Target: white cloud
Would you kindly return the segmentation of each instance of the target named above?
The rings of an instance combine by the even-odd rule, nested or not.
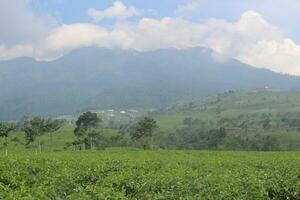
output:
[[[223,57],[234,58],[251,65],[259,67],[264,67],[279,72],[294,74],[300,74],[300,46],[290,39],[285,37],[279,28],[269,23],[259,14],[253,11],[249,11],[244,13],[238,21],[234,23],[222,20],[209,20],[205,23],[195,23],[179,18],[175,18],[165,17],[160,20],[149,18],[143,18],[137,23],[128,23],[124,22],[116,25],[111,29],[107,29],[97,25],[87,24],[77,24],[65,25],[58,28],[47,38],[44,49],[50,52],[65,52],[75,48],[79,48],[84,46],[95,45],[106,47],[130,48],[142,51],[151,50],[170,47],[181,48],[200,46],[211,48]]]
[[[245,12],[236,22],[230,22],[223,20],[213,19],[209,20],[204,23],[196,23],[180,18],[165,17],[161,19],[143,18],[136,22],[123,21],[116,24],[111,28],[106,28],[102,26],[88,23],[81,23],[58,25],[50,29],[44,25],[49,23],[46,18],[40,17],[36,17],[26,6],[26,4],[20,4],[19,10],[24,18],[21,24],[16,21],[17,17],[11,20],[16,22],[11,28],[4,24],[7,20],[0,19],[0,39],[0,59],[9,59],[22,56],[30,56],[39,59],[51,59],[56,58],[74,49],[83,47],[96,45],[101,47],[114,48],[130,48],[142,51],[173,47],[178,49],[199,46],[204,46],[212,49],[222,58],[235,58],[245,63],[258,67],[264,67],[279,72],[300,75],[300,46],[289,38],[285,37],[281,29],[273,25],[264,19],[259,13],[252,11]],[[28,30],[33,32],[32,36],[27,30],[30,25],[34,26]],[[122,18],[126,18],[130,14],[124,14]],[[125,6],[125,12],[131,9]],[[23,1],[13,0],[15,3]],[[0,10],[4,4],[1,2]],[[8,2],[4,5],[11,6]],[[22,28],[28,26],[26,30]],[[15,13],[18,17],[21,15]],[[114,14],[115,17],[120,15]]]
[[[120,1],[116,1],[113,5],[113,6],[102,11],[91,8],[88,10],[88,14],[93,18],[93,20],[97,22],[100,21],[104,19],[126,19],[133,16],[141,14],[143,11],[140,9],[135,8],[134,6],[130,6],[128,7],[125,5]]]
[[[36,56],[36,54],[34,52],[34,47],[30,45],[19,45],[9,46],[9,47],[5,45],[0,45],[0,59],[9,59],[14,58],[20,56]]]
[[[1,0],[0,5],[0,45],[13,45],[17,44],[18,45],[22,44],[35,42],[39,39],[44,38],[55,24],[55,20],[48,16],[38,16],[32,12],[29,6],[31,0]]]
[[[54,30],[45,41],[43,45],[45,50],[44,56],[47,57],[47,54],[51,53],[55,57],[60,54],[62,54],[71,50],[83,47],[92,46],[97,45],[98,46],[110,48],[115,47],[122,48],[126,48],[130,46],[125,44],[128,39],[127,36],[123,31],[113,30],[108,30],[105,28],[93,24],[83,23],[79,23],[75,24],[64,25]]]
[[[300,75],[300,46],[298,45],[290,39],[285,37],[279,28],[267,22],[262,16],[257,13],[252,11],[248,11],[242,15],[239,21],[233,23],[217,20],[213,20],[206,23],[207,29],[209,30],[207,35],[204,40],[204,46],[210,47],[220,54],[228,57],[235,58],[245,63],[258,67],[263,67],[278,72]]]
[[[32,0],[2,0],[0,4],[0,59],[8,59],[17,57],[21,56],[25,56],[38,57],[40,53],[36,51],[38,51],[36,47],[49,33],[56,25],[55,19],[49,16],[44,16],[38,15],[33,12],[30,7]]]
[[[300,46],[294,43],[291,39],[285,38],[277,41],[273,40],[262,40],[254,44],[250,44],[241,49],[241,52],[236,55],[236,58],[240,60],[245,63],[247,63],[253,66],[264,67],[272,70],[278,72],[287,73],[289,74],[300,75]]]

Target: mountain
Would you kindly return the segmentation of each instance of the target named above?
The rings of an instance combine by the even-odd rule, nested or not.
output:
[[[250,89],[265,87],[292,90],[300,90],[300,77],[279,74],[268,70],[255,68],[233,59],[221,62],[214,59],[211,50],[203,48],[192,48],[180,50],[174,49],[163,49],[146,52],[139,52],[132,50],[108,49],[93,47],[76,50],[55,61],[47,62],[40,62],[30,58],[22,58],[0,62],[0,120],[10,120],[19,118],[23,116],[44,115],[55,115],[70,114],[92,109],[126,108],[133,107],[154,107],[163,106],[181,100],[191,100],[205,96],[222,92],[229,90]]]

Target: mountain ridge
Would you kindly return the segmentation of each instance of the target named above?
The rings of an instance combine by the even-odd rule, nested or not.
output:
[[[174,48],[143,52],[132,50],[110,49],[91,47],[76,50],[54,61],[38,61],[28,58],[23,58],[7,61],[0,61],[0,85],[6,85],[1,89],[0,98],[0,120],[9,120],[19,118],[23,116],[44,115],[54,115],[71,114],[90,109],[124,108],[135,107],[158,107],[168,105],[179,100],[190,100],[229,90],[246,89],[251,89],[268,86],[269,87],[290,90],[300,90],[300,77],[275,73],[267,69],[255,68],[233,59],[222,62],[217,61],[213,58],[211,50],[200,47],[179,50]]]

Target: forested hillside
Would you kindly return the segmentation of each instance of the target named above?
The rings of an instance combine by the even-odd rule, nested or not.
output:
[[[258,89],[250,91],[230,91],[196,101],[178,103],[166,108],[155,111],[153,114],[158,121],[162,132],[170,132],[173,138],[177,139],[184,146],[191,143],[191,148],[208,148],[207,144],[203,144],[203,139],[200,134],[208,134],[209,130],[223,128],[227,131],[227,139],[220,143],[220,148],[228,142],[227,147],[233,149],[251,149],[256,147],[252,146],[266,139],[271,139],[275,146],[282,150],[300,150],[300,93],[268,89]],[[168,136],[164,141],[172,141]],[[219,138],[212,138],[213,141]]]
[[[110,109],[138,107],[143,108],[150,108],[163,107],[179,101],[187,101],[231,90],[268,87],[292,90],[300,90],[300,78],[275,73],[268,70],[255,68],[232,59],[220,62],[213,57],[211,50],[203,48],[193,48],[180,50],[172,49],[164,49],[147,52],[141,52],[130,50],[107,49],[90,47],[73,51],[69,54],[57,60],[49,62],[38,62],[30,58],[21,58],[13,60],[0,62],[0,120],[12,120],[27,116],[41,115],[46,116],[53,116],[76,113],[93,109]]]
[[[160,109],[153,110],[99,111],[95,112],[100,120],[95,130],[84,136],[81,132],[76,133],[76,129],[81,130],[77,121],[83,114],[65,117],[64,116],[57,118],[64,121],[64,125],[58,130],[51,133],[42,134],[35,137],[34,141],[24,138],[24,128],[21,128],[31,119],[23,119],[26,121],[19,121],[17,125],[19,131],[11,134],[9,137],[9,144],[11,149],[24,149],[27,139],[30,143],[33,148],[37,147],[39,140],[46,152],[51,149],[59,151],[76,148],[80,145],[84,145],[88,148],[93,144],[93,148],[97,148],[101,149],[109,147],[141,147],[149,149],[192,149],[235,150],[254,150],[261,151],[284,150],[300,150],[300,93],[268,89],[258,89],[249,91],[230,91],[198,100],[187,102],[176,103],[171,106]],[[153,126],[153,130],[147,135],[137,139],[135,134],[146,131],[139,126],[149,127]],[[38,118],[33,124],[40,122]]]

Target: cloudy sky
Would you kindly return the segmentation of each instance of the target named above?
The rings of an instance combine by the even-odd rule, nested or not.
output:
[[[89,46],[97,46],[113,48],[135,49],[141,51],[145,51],[168,47],[181,48],[200,46],[212,48],[221,59],[234,58],[251,65],[270,69],[277,72],[300,75],[300,28],[299,24],[300,14],[300,0],[155,0],[86,0],[82,1],[66,0],[0,0],[0,59],[5,60],[23,56],[29,56],[41,60],[51,60],[59,57],[74,49]]]

